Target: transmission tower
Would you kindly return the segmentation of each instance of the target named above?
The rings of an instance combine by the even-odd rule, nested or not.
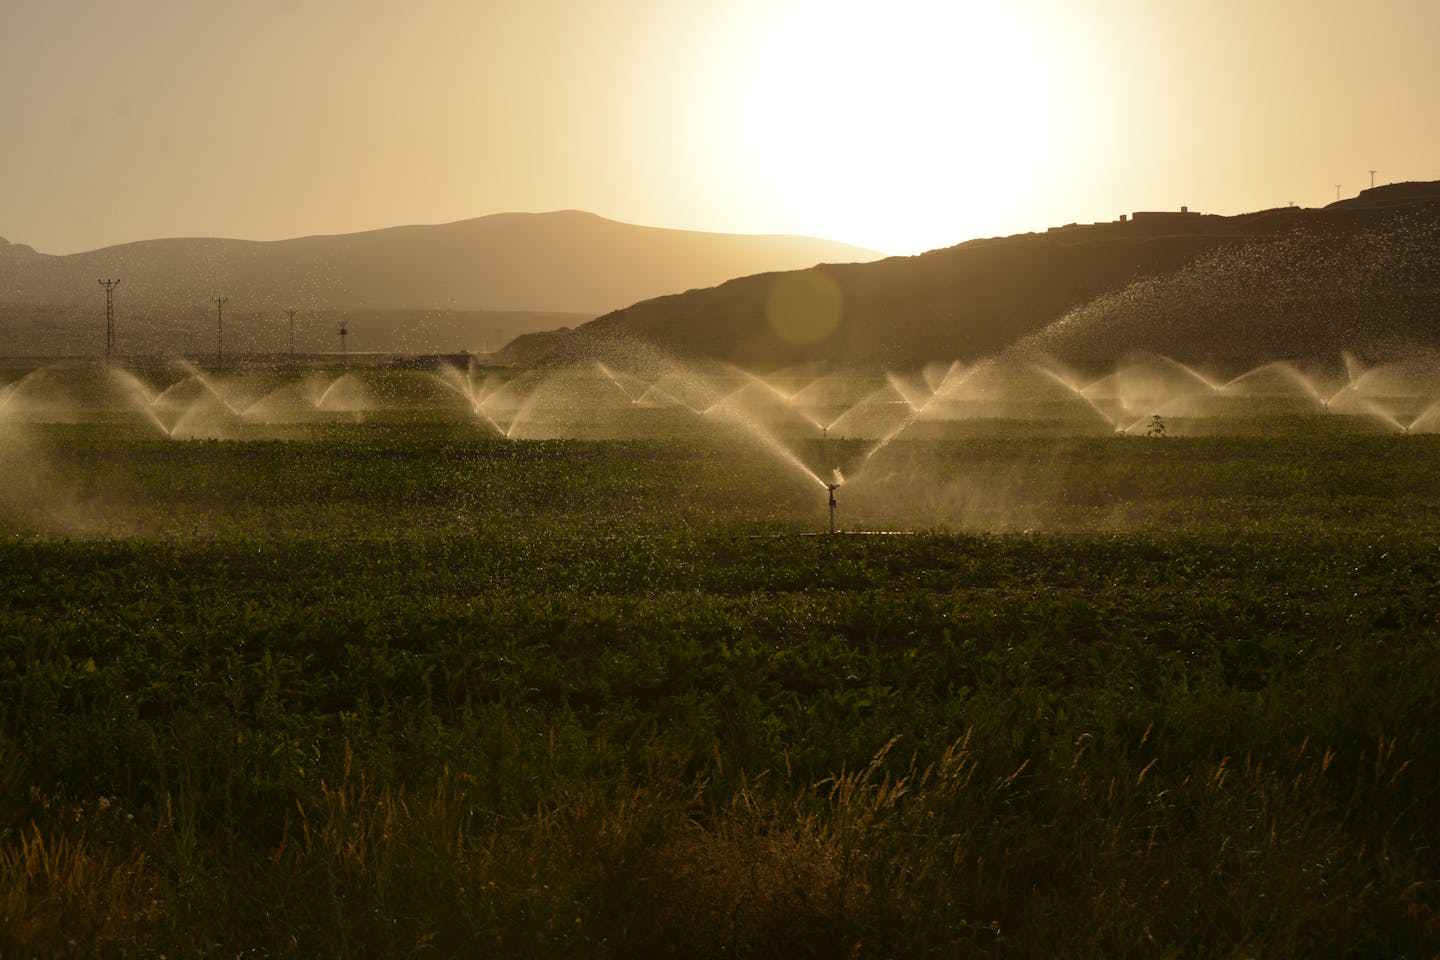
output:
[[[105,289],[106,302],[105,354],[107,362],[111,359],[114,345],[114,315],[113,290],[121,284],[121,279],[99,279],[97,283]]]
[[[223,307],[228,301],[228,297],[217,297],[214,301],[217,308],[217,367],[223,365]]]
[[[297,311],[290,308],[287,312],[289,323],[289,355],[293,358],[295,354],[295,316]]]

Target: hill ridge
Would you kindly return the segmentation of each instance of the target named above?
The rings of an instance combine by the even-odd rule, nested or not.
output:
[[[123,303],[153,310],[182,310],[222,294],[242,298],[254,309],[435,309],[539,311],[594,315],[662,293],[698,288],[756,270],[801,267],[827,261],[873,259],[878,253],[835,242],[802,236],[729,234],[627,224],[583,211],[507,212],[435,224],[404,224],[357,232],[262,240],[215,237],[171,237],[141,240],[70,254],[44,254],[10,243],[0,261],[0,301],[38,305],[89,304],[95,275],[124,276]]]
[[[1189,343],[1166,342],[1168,332],[1131,315],[1124,318],[1128,335],[1182,354],[1189,350],[1228,351],[1238,357],[1279,349],[1378,348],[1440,340],[1432,319],[1440,313],[1440,239],[1440,182],[1408,186],[1408,200],[1306,209],[1285,207],[1228,216],[1186,212],[1144,214],[1136,218],[976,240],[908,257],[893,257],[862,264],[824,264],[801,271],[755,274],[683,294],[662,296],[613,311],[573,330],[518,338],[501,355],[514,363],[558,362],[642,344],[671,354],[775,365],[809,361],[839,363],[909,363],[989,355],[1015,348],[1086,305],[1097,304],[1085,324],[1070,324],[1068,335],[1042,338],[1050,350],[1089,359],[1077,330],[1098,338],[1106,323],[1117,323],[1127,291],[1149,282],[1148,303],[1165,305],[1166,322],[1194,337]],[[779,335],[769,311],[775,287],[798,276],[815,287],[834,287],[842,307],[832,333],[806,344]],[[1210,327],[1192,314],[1201,303],[1226,321]],[[1243,322],[1247,311],[1267,318],[1268,329]],[[1246,256],[1265,257],[1263,272],[1246,266]],[[1199,261],[1209,273],[1185,273]],[[1176,278],[1165,287],[1154,287],[1159,278]],[[1203,259],[1226,249],[1228,259]]]
[[[840,242],[802,234],[763,232],[733,232],[640,224],[574,208],[539,211],[504,211],[453,220],[403,223],[348,231],[309,233],[276,238],[251,238],[220,235],[173,235],[125,241],[94,248],[59,254],[36,250],[32,245],[13,243],[0,236],[0,246],[8,245],[28,250],[42,257],[65,258],[99,253],[104,251],[149,244],[209,242],[261,245],[271,245],[307,241],[348,238],[403,231],[452,228],[491,222],[570,218],[621,227],[630,227],[643,230],[703,237],[803,241],[851,249],[868,256],[880,256],[878,252]]]

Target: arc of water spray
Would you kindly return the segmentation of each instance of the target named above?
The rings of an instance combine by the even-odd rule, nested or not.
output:
[[[1247,381],[1270,370],[1299,387],[1305,396],[1327,411],[1334,410],[1337,401],[1352,401],[1354,410],[1378,420],[1398,432],[1408,432],[1408,428],[1391,412],[1373,400],[1358,394],[1360,380],[1353,375],[1358,365],[1345,353],[1349,382],[1327,398],[1316,384],[1291,363],[1284,361],[1272,361],[1256,367],[1220,384],[1215,384],[1188,366],[1163,355],[1151,354],[1155,359],[1183,372],[1188,378],[1203,385],[1212,396],[1225,397],[1243,397]],[[1129,433],[1149,423],[1152,415],[1148,414],[1124,426],[1120,432]],[[1185,397],[1172,397],[1153,412],[1163,415]]]
[[[10,395],[14,395],[24,384],[46,378],[59,365],[51,364],[27,372],[6,386]]]
[[[793,403],[793,394],[786,394],[772,384],[760,377],[733,364],[726,364],[727,368],[746,378],[752,383],[757,384],[777,398],[788,408],[794,411],[812,425],[815,429],[823,432],[826,427],[802,408]],[[708,413],[712,410],[726,403],[743,391],[746,387],[742,387],[728,394],[703,412]]]
[[[314,402],[314,406],[318,409],[323,409],[325,403],[336,387],[349,374],[341,374],[334,379],[323,389]]]
[[[855,415],[868,405],[877,406],[882,403],[888,403],[894,405],[897,401],[885,401],[878,399],[888,392],[900,397],[899,403],[904,405],[910,413],[918,411],[923,406],[912,402],[893,382],[885,386],[870,392],[840,414],[824,427],[825,436],[829,437],[834,429],[844,421]],[[887,377],[893,376],[887,373]]]
[[[48,380],[51,372],[63,368],[63,364],[51,363],[41,367],[37,367],[5,386],[4,393],[0,395],[0,410],[4,410],[12,404],[28,384]]]
[[[647,399],[653,397],[656,401],[670,405],[683,407],[697,414],[702,412],[660,386],[658,381],[650,384],[643,393],[632,402],[636,405],[643,405]]]
[[[142,413],[146,416],[150,423],[158,429],[162,434],[168,438],[173,437],[175,428],[184,418],[183,413],[181,418],[177,419],[176,424],[169,427],[166,426],[153,409],[146,407],[140,407]]]
[[[45,379],[50,371],[55,368],[55,363],[28,372],[11,383],[6,385],[3,395],[0,395],[0,409],[7,407],[20,393],[23,387],[30,382]]]
[[[1246,380],[1268,371],[1273,371],[1301,388],[1303,392],[1323,406],[1329,404],[1319,389],[1292,364],[1284,361],[1274,361],[1245,372],[1218,387],[1216,392],[1227,395],[1233,395],[1237,389],[1242,387]]]
[[[522,401],[504,430],[504,436],[508,439],[513,439],[515,431],[528,416],[538,401],[539,386]]]
[[[513,439],[513,432],[537,402],[543,382],[536,384],[521,400],[505,428],[501,428],[498,422],[484,408],[512,387],[517,389],[522,377],[516,377],[490,393],[488,397],[477,406],[477,412],[481,413],[501,435],[508,439]]]
[[[1409,433],[1409,427],[1404,424],[1391,412],[1370,398],[1360,397],[1359,402],[1361,408],[1375,418],[1393,427],[1398,433]]]
[[[482,395],[475,390],[472,380],[468,373],[463,373],[456,368],[446,365],[441,371],[453,374],[455,382],[440,374],[432,373],[431,376],[444,387],[460,396],[471,408],[472,412],[482,418],[497,433],[504,436],[505,432],[483,407],[486,401],[504,386],[493,388]]]
[[[926,364],[921,371],[921,376],[932,396],[959,371],[963,371],[963,365],[959,359],[951,361],[937,382],[932,385],[929,372],[933,364]]]
[[[886,381],[895,392],[902,398],[912,411],[918,411],[928,401],[928,397],[919,401],[913,396],[909,385],[893,372],[887,370],[885,374]]]
[[[188,376],[176,381],[167,387],[147,398],[147,402],[151,405],[157,405],[168,400],[171,394],[186,383],[190,382],[194,378]]]
[[[167,427],[155,410],[155,405],[162,393],[154,393],[145,384],[132,374],[117,367],[106,365],[105,375],[118,383],[119,387],[127,393],[132,404],[161,434],[168,438],[174,436],[174,425]]]
[[[1178,372],[1187,379],[1200,385],[1211,392],[1217,392],[1221,386],[1192,367],[1167,355],[1143,351],[1137,355],[1133,354],[1130,356],[1149,360]]]
[[[332,393],[340,384],[348,379],[353,383],[360,384],[360,380],[352,374],[348,373],[343,373],[328,385],[315,402],[315,408],[324,410],[324,405]]]
[[[1221,395],[1222,387],[1192,367],[1167,355],[1148,351],[1138,353],[1138,358],[1169,369],[1179,374],[1187,381],[1197,385],[1207,394],[1213,396]],[[1129,435],[1138,427],[1149,424],[1155,415],[1164,415],[1180,400],[1191,394],[1183,394],[1179,396],[1167,396],[1137,419],[1127,422],[1111,421],[1117,434]],[[1130,401],[1121,395],[1121,405],[1124,410],[1131,410]],[[1111,376],[1119,378],[1128,368],[1123,367]]]
[[[508,436],[495,419],[488,414],[478,403],[474,408],[475,412],[484,419],[489,426],[498,434],[504,436]]]
[[[709,415],[717,411],[730,404],[731,400],[744,390],[748,388],[749,383],[735,390],[733,390],[723,395],[709,405],[696,411],[698,413],[702,415]]]
[[[777,438],[752,417],[741,414],[728,418],[733,422],[740,424],[757,439],[785,462],[794,467],[815,483],[823,488],[829,485]]]
[[[1436,401],[1424,408],[1411,422],[1405,429],[1405,433],[1424,432],[1429,432],[1427,420],[1440,420],[1440,401]]]
[[[904,419],[865,453],[861,460],[861,464],[866,464],[920,418],[929,407],[944,393],[952,393],[971,379],[981,370],[994,363],[990,360],[984,360],[972,366],[967,370],[962,368],[959,377],[954,376],[960,361],[953,362],[945,376],[932,394],[919,409],[914,410]]]
[[[244,411],[231,402],[218,388],[203,371],[188,360],[180,360],[181,366],[221,403],[232,415],[243,416]]]
[[[1347,353],[1341,355],[1346,359],[1348,383],[1327,398],[1321,396],[1320,401],[1327,411],[1344,413],[1357,411],[1400,433],[1409,433],[1409,427],[1402,423],[1394,413],[1375,400],[1360,393],[1361,385],[1370,374],[1381,368],[1366,370],[1360,369],[1357,361],[1352,364],[1353,357]],[[1347,405],[1337,409],[1337,402]],[[1359,374],[1355,375],[1358,368]]]
[[[267,391],[246,406],[241,413],[243,417],[254,417],[263,405],[270,403],[287,391],[292,391],[304,403],[314,406],[314,401],[311,396],[307,396],[304,388],[308,380],[313,378],[302,378],[296,380],[282,383]]]
[[[467,376],[461,373],[458,369],[448,365],[442,365],[438,374],[433,372],[429,375],[443,387],[459,396],[473,406],[476,402]],[[446,373],[452,374],[456,382],[445,376]]]
[[[595,364],[598,369],[633,406],[637,398],[631,397],[629,392],[610,368],[602,361],[596,359]]]
[[[1089,408],[1111,428],[1115,427],[1115,421],[1108,415],[1090,398],[1084,394],[1081,388],[1057,372],[1039,364],[1031,364],[1032,369],[1045,375],[1058,384],[1064,387],[1087,404]]]
[[[827,383],[838,382],[843,385],[844,381],[839,375],[831,374],[814,379],[801,388],[790,395],[788,403],[803,412],[810,406],[810,401],[805,395],[818,390]],[[825,406],[822,402],[816,405]]]
[[[1346,350],[1341,352],[1341,357],[1345,367],[1348,381],[1352,384],[1359,380],[1367,371],[1363,363],[1350,351]]]
[[[758,375],[735,364],[728,362],[724,364],[725,368],[761,386],[772,393],[778,398],[787,402],[798,392],[788,394]],[[806,386],[811,385],[807,382]]]

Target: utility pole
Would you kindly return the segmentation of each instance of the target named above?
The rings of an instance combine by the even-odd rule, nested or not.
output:
[[[287,310],[289,322],[289,355],[293,358],[295,354],[295,343],[294,336],[295,332],[294,328],[296,309]]]
[[[215,302],[217,309],[217,368],[223,364],[223,307],[228,301],[228,297],[216,297]]]
[[[1375,176],[1378,171],[1374,169],[1369,170],[1370,178],[1370,187],[1372,190],[1375,186]]]
[[[111,360],[114,344],[114,319],[113,290],[121,284],[121,279],[99,279],[97,283],[105,289],[106,302],[105,354],[107,362]]]

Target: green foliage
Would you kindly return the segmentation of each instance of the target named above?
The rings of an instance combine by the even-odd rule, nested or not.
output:
[[[77,538],[15,533],[0,548],[0,954],[402,956],[1431,955],[1439,948],[1440,614],[1435,545],[1440,449],[1417,439],[1090,441],[984,438],[926,451],[973,488],[1008,481],[1009,500],[929,505],[950,531],[906,536],[806,536],[824,523],[824,492],[761,461],[683,444],[498,443],[439,427],[371,430],[285,443],[154,443],[120,432],[64,427],[48,464],[66,478]],[[841,508],[882,522],[894,505],[860,483],[840,489]],[[988,517],[1042,532],[978,532]]]

